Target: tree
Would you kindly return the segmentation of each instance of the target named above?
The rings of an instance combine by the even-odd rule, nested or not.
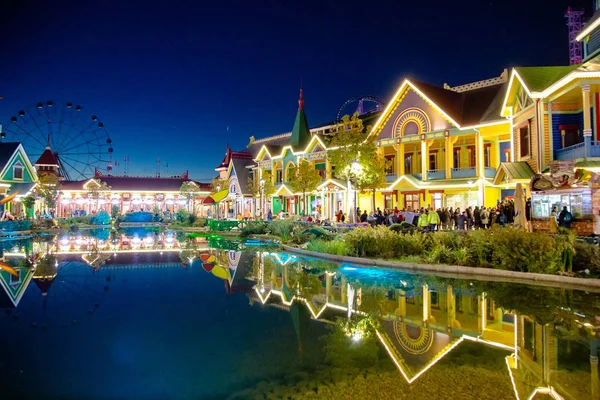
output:
[[[100,182],[96,185],[92,185],[88,191],[88,198],[94,200],[96,200],[96,209],[100,208],[99,207],[99,198],[104,197],[110,192],[111,188],[107,183],[103,181],[98,181]]]
[[[212,180],[211,185],[212,189],[214,192],[218,192],[227,188],[227,183],[225,179],[221,179],[220,177],[217,177]]]
[[[301,192],[303,196],[304,210],[307,213],[306,194],[311,192],[317,189],[317,187],[321,181],[321,177],[314,165],[304,158],[295,169],[294,168],[288,179],[289,184],[294,192]]]
[[[359,162],[363,168],[367,165],[372,162],[376,152],[376,148],[372,142],[368,141],[366,132],[370,131],[370,126],[365,130],[358,113],[355,113],[351,118],[346,114],[334,129],[334,133],[329,146],[335,148],[327,153],[331,163],[335,168],[335,177],[345,179],[350,178],[350,167],[354,161]]]
[[[32,195],[27,195],[22,201],[23,206],[24,208],[26,219],[30,219],[30,215],[29,210],[33,209],[35,202],[35,197]]]
[[[376,151],[370,162],[366,163],[363,168],[362,172],[358,178],[357,185],[361,190],[368,191],[372,191],[372,210],[375,210],[375,198],[376,190],[387,187],[388,183],[386,179],[386,169],[388,161],[386,161],[383,155],[377,152]]]
[[[275,186],[272,182],[271,173],[267,171],[263,171],[262,175],[262,179],[265,181],[264,186],[261,191],[260,180],[255,172],[251,178],[249,176],[247,183],[252,192],[253,197],[259,197],[264,196],[265,201],[270,198],[270,196],[274,194],[276,190]]]
[[[40,177],[38,184],[36,188],[36,192],[43,198],[46,206],[46,210],[51,209],[55,209],[59,193],[58,187],[60,182],[58,176],[52,174],[48,174]]]
[[[190,212],[193,212],[193,206],[192,201],[194,197],[196,197],[199,188],[198,187],[194,182],[190,181],[186,181],[184,182],[183,182],[180,188],[180,192],[181,196],[185,197],[189,206],[192,206],[192,211]]]
[[[367,140],[367,134],[370,130],[370,126],[365,129],[358,113],[355,113],[352,117],[344,116],[340,122],[334,129],[334,133],[329,146],[335,149],[328,152],[331,163],[335,168],[335,177],[349,180],[355,179],[357,188],[361,187],[365,189],[375,190],[383,186],[382,179],[385,180],[385,161],[381,155],[378,155],[375,144],[371,141]],[[355,161],[359,163],[363,170],[358,174],[351,169],[352,165]],[[352,216],[354,215],[353,210],[349,210]]]

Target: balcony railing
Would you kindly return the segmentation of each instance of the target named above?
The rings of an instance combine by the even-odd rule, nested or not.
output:
[[[476,170],[475,166],[470,168],[452,168],[451,174],[452,178],[464,178],[475,177],[476,175]]]
[[[484,167],[484,176],[487,178],[494,178],[496,174],[496,168],[486,167]]]
[[[560,149],[555,150],[555,159],[560,160],[574,160],[580,158],[586,158],[586,149],[585,142],[582,142],[575,145]],[[599,147],[596,144],[595,147]],[[597,141],[593,143],[598,143]]]
[[[427,179],[430,180],[443,179],[446,177],[445,174],[445,170],[441,169],[435,169],[433,170],[427,170]]]

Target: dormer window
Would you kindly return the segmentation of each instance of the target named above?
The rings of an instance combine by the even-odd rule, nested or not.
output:
[[[13,179],[16,180],[22,180],[23,178],[23,167],[21,163],[20,162],[16,162],[13,168]]]

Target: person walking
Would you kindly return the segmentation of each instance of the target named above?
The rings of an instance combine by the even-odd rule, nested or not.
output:
[[[429,211],[428,215],[429,229],[431,231],[436,231],[440,223],[440,217],[436,210],[432,208]]]

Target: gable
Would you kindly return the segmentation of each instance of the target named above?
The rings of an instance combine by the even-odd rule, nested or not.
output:
[[[397,100],[382,126],[378,136],[378,140],[396,137],[400,135],[417,134],[452,128],[454,125],[444,116],[439,108],[428,101],[411,87],[407,87],[405,91]]]
[[[3,170],[0,174],[0,181],[17,182],[27,182],[29,183],[37,181],[37,175],[27,156],[22,147],[19,145],[7,163],[3,166]],[[23,167],[23,178],[17,180],[13,179],[13,172],[16,166]]]
[[[33,275],[33,269],[24,267],[19,267],[18,265],[20,260],[16,260],[10,264],[2,263],[0,270],[0,284],[13,305],[17,306],[27,287]]]
[[[513,114],[516,114],[533,104],[533,101],[523,86],[520,83],[517,88],[515,96],[514,96],[512,104],[513,108]]]

